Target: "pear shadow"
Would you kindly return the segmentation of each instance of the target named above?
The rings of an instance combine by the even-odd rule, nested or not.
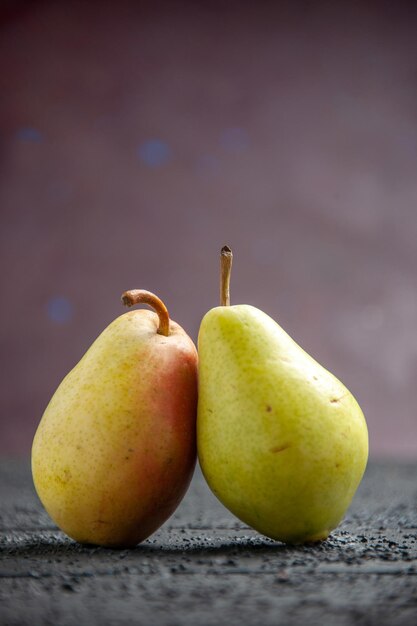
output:
[[[238,539],[220,540],[216,543],[216,536],[211,536],[207,541],[191,539],[185,544],[179,541],[175,545],[174,541],[168,545],[143,543],[131,548],[122,548],[106,547],[89,544],[82,544],[64,536],[47,538],[29,538],[16,545],[0,546],[0,555],[3,562],[9,558],[48,558],[54,560],[63,558],[74,559],[81,559],[88,558],[89,563],[100,561],[105,557],[115,561],[122,559],[136,557],[150,557],[157,558],[190,556],[199,557],[206,555],[230,556],[273,555],[302,555],[311,554],[338,548],[329,540],[309,545],[291,545],[262,538],[242,537]]]
[[[224,543],[217,545],[194,544],[186,547],[180,545],[167,547],[161,546],[155,546],[139,545],[134,550],[145,556],[154,556],[163,557],[182,556],[186,555],[200,557],[206,555],[230,556],[231,555],[245,555],[288,554],[296,552],[300,546],[291,546],[277,542],[273,543],[257,544],[248,541],[236,543],[237,542]]]
[[[243,537],[219,540],[216,544],[216,538],[212,534],[211,541],[197,540],[191,540],[185,545],[179,542],[174,545],[151,545],[144,543],[133,548],[133,552],[139,553],[145,556],[177,556],[191,555],[195,556],[210,555],[227,556],[233,554],[237,556],[268,555],[294,556],[299,555],[311,555],[341,550],[331,537],[319,542],[304,544],[288,544],[261,536],[257,537]]]

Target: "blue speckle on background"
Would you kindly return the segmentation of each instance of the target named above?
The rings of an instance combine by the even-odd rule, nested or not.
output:
[[[231,152],[239,152],[248,148],[250,144],[248,133],[242,128],[235,127],[237,128],[228,128],[223,131],[220,137],[220,142],[223,148]]]
[[[147,165],[154,168],[162,166],[169,162],[172,156],[172,152],[170,146],[164,141],[157,139],[151,139],[139,145],[137,152],[140,159]]]
[[[39,143],[43,141],[43,136],[41,132],[35,128],[26,127],[28,128],[21,128],[17,131],[16,136],[18,140],[26,142]]]
[[[53,322],[57,324],[65,324],[69,322],[72,318],[73,314],[73,306],[70,300],[64,296],[54,296],[49,299],[47,306],[47,312],[49,319]]]

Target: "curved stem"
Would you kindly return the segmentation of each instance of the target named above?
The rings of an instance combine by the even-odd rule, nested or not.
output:
[[[123,304],[130,307],[136,304],[142,303],[150,305],[156,312],[159,318],[159,325],[156,333],[166,336],[169,336],[169,320],[170,322],[168,311],[164,303],[153,293],[145,290],[134,289],[124,292],[121,297]]]
[[[230,306],[230,278],[232,266],[233,256],[232,250],[228,246],[224,246],[221,250],[221,266],[220,289],[220,306]]]

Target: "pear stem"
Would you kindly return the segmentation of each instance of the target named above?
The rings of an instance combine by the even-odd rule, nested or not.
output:
[[[230,306],[230,279],[232,266],[233,256],[232,250],[228,246],[224,246],[221,250],[221,254],[220,258],[221,262],[220,293],[220,306]]]
[[[133,289],[133,290],[126,291],[122,294],[121,299],[124,305],[130,307],[136,304],[142,303],[150,305],[156,312],[159,318],[159,325],[156,333],[166,336],[169,336],[169,324],[170,320],[167,308],[163,302],[154,294],[146,290]]]

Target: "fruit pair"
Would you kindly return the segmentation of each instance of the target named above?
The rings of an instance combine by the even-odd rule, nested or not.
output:
[[[47,408],[36,433],[32,453],[32,470],[37,493],[54,521],[71,537],[81,542],[110,546],[133,546],[146,538],[168,518],[182,498],[192,477],[196,456],[196,437],[201,468],[213,492],[237,517],[268,537],[295,544],[324,539],[339,523],[349,505],[363,475],[368,455],[367,426],[358,404],[342,383],[304,352],[268,315],[249,305],[230,306],[229,287],[232,253],[226,246],[221,253],[221,305],[206,313],[199,331],[198,412],[196,433],[197,387],[197,350],[181,326],[170,320],[164,304],[150,292],[135,290],[122,294],[124,304],[149,303],[156,311],[136,310],[124,314],[108,326],[58,388]]]

